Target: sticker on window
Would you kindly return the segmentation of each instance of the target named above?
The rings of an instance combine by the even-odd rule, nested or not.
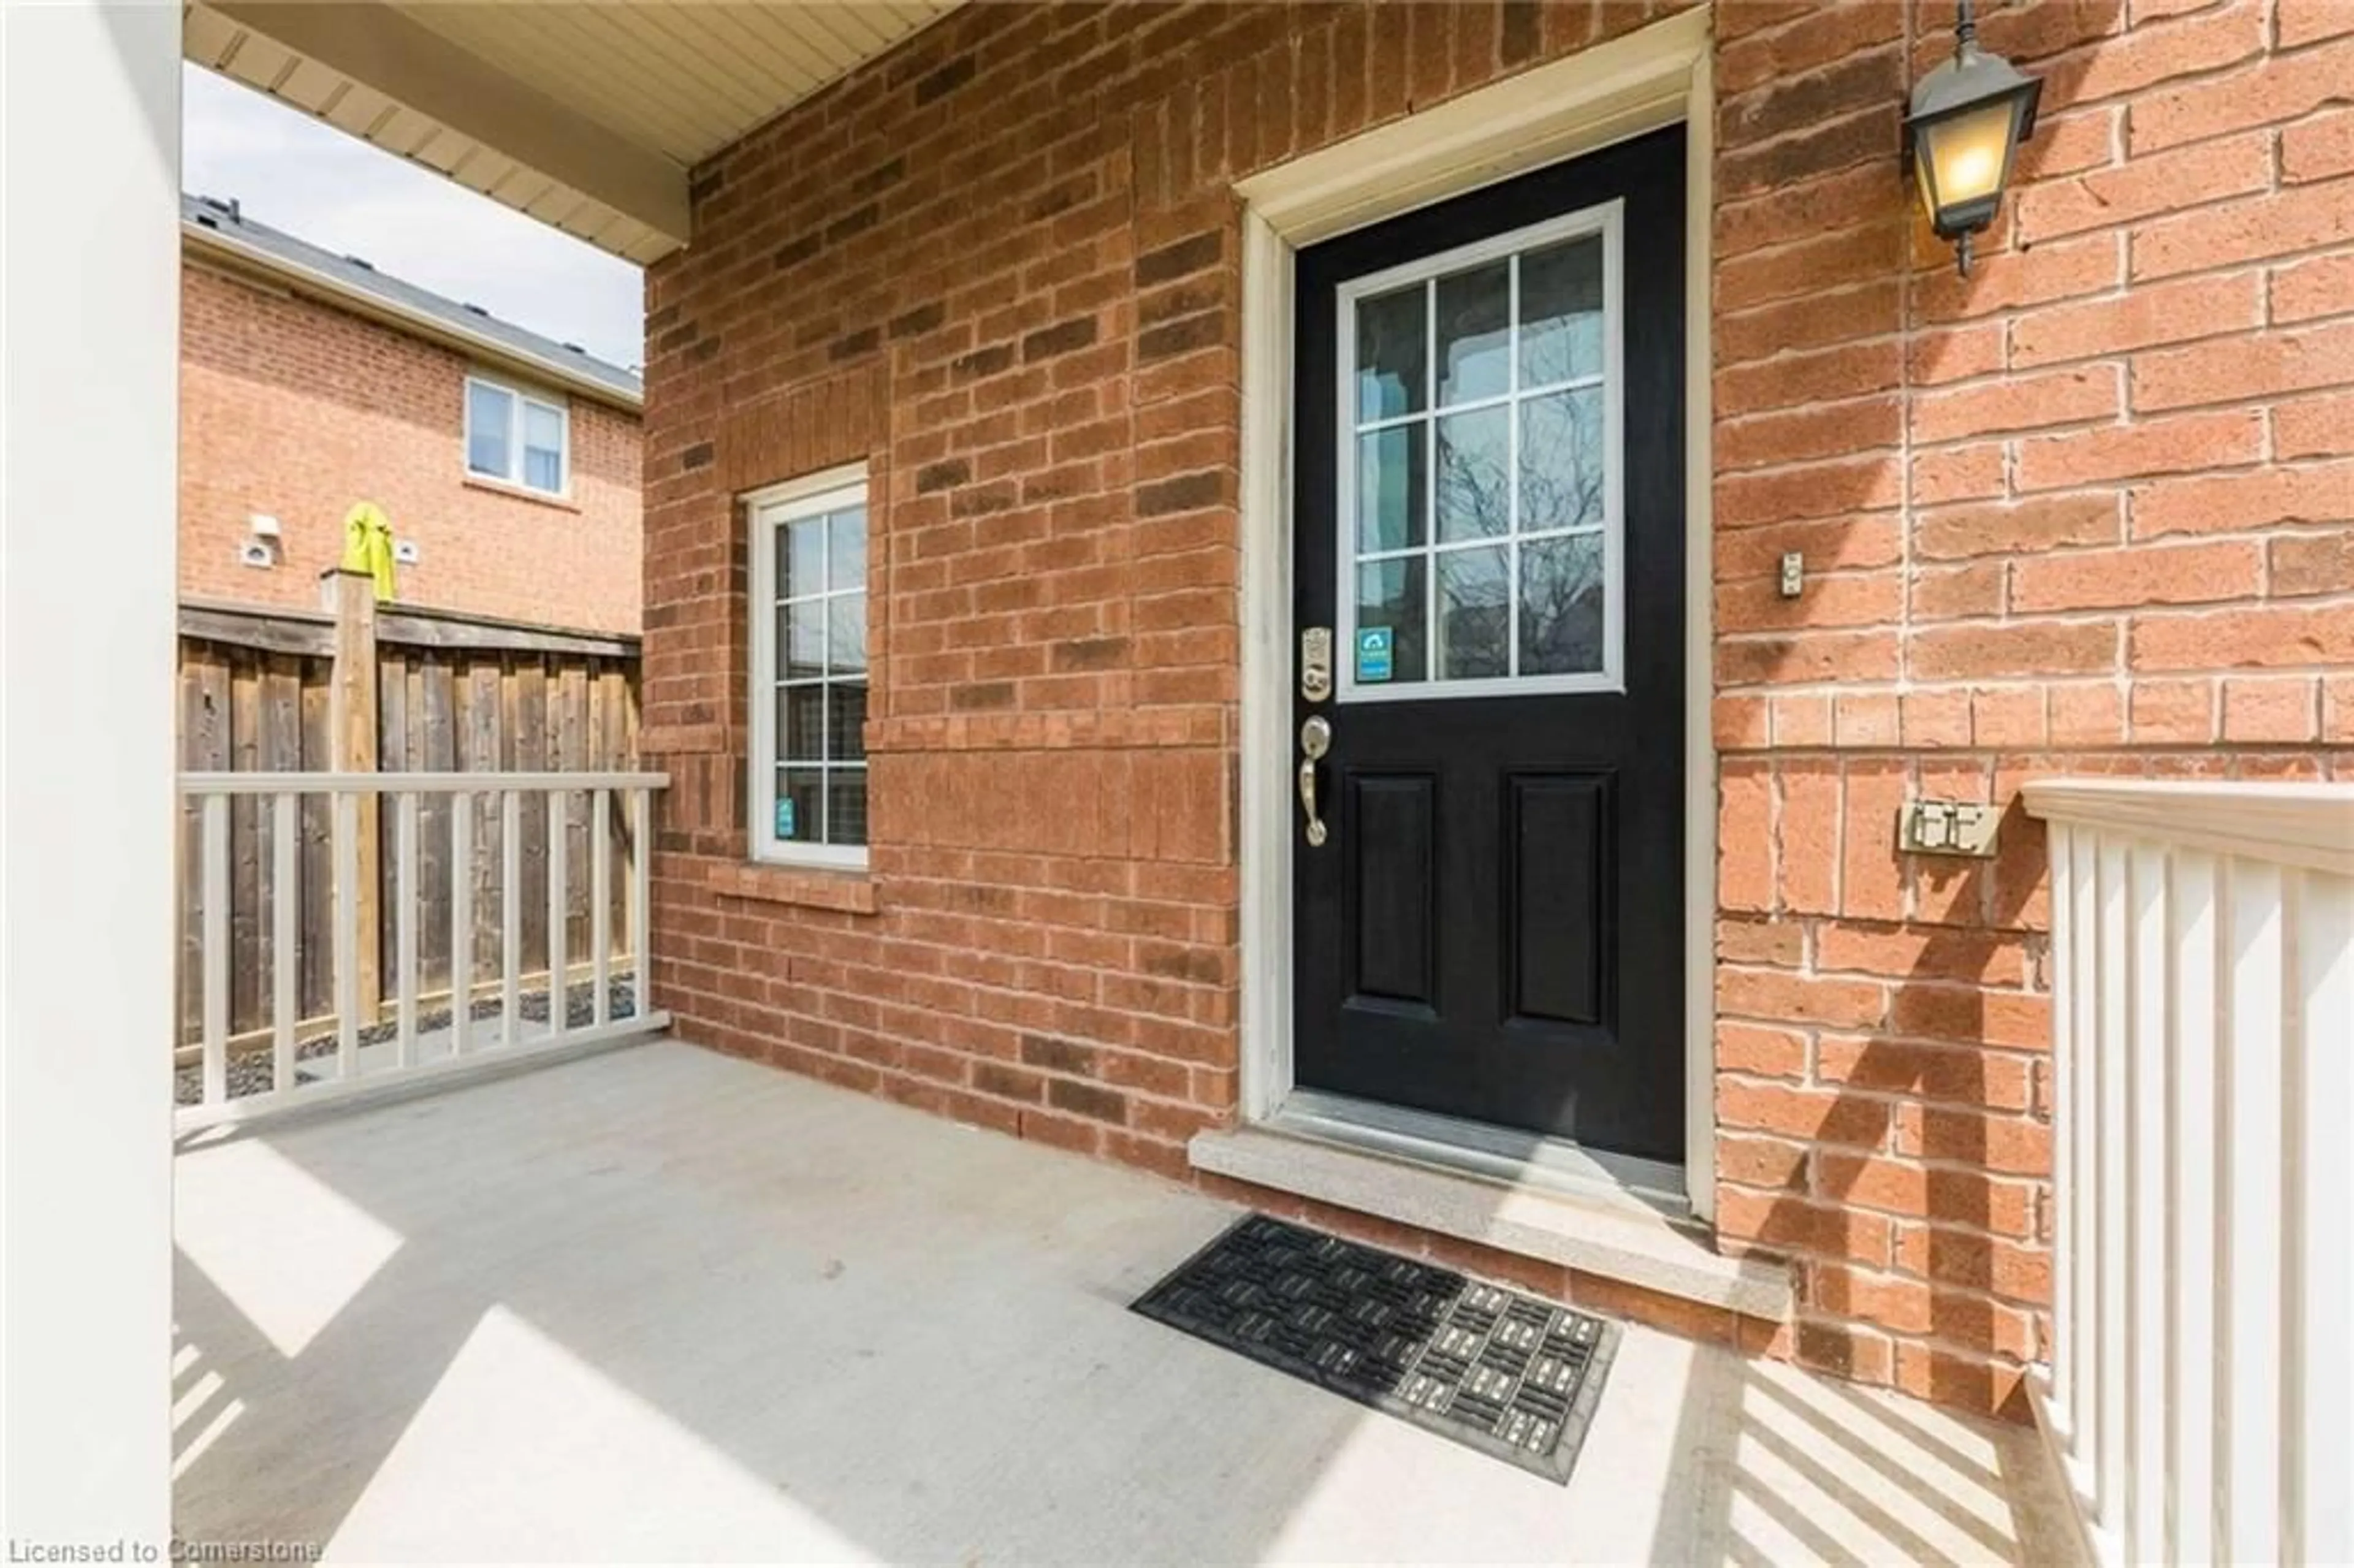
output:
[[[1360,629],[1357,634],[1355,678],[1361,683],[1389,682],[1393,676],[1393,630],[1386,627]]]
[[[789,797],[781,796],[775,800],[774,816],[774,835],[780,840],[790,840],[796,837],[795,802]]]

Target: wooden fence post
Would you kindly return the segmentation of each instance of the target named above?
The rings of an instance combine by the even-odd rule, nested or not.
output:
[[[379,708],[376,585],[369,573],[335,568],[322,574],[330,607],[334,613],[334,665],[329,702],[330,768],[337,772],[373,773],[378,770]],[[358,914],[355,959],[358,1026],[366,1027],[379,1021],[382,997],[381,973],[380,822],[378,801],[370,794],[358,799],[355,891]]]

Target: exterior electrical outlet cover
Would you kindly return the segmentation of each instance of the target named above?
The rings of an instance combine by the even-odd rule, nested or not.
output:
[[[1917,800],[1907,803],[1899,812],[1899,848],[1904,853],[1988,858],[1995,853],[1999,814],[1988,804],[1946,800]]]

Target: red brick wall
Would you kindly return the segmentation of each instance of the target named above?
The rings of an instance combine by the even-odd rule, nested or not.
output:
[[[980,1123],[1185,1176],[1184,1137],[1234,1116],[1236,1070],[1237,231],[1232,178],[1647,21],[1664,6],[1610,3],[963,9],[697,171],[696,244],[649,274],[647,747],[674,772],[656,876],[657,987],[687,1036]],[[2005,1403],[2044,1297],[2047,1045],[2041,835],[2012,813],[1994,863],[1899,860],[1894,811],[1908,789],[2007,800],[2025,773],[2063,766],[2313,771],[2350,725],[2347,675],[2324,712],[2321,674],[2354,666],[2342,394],[2271,403],[2275,386],[2354,381],[2324,314],[2349,309],[2343,125],[2321,103],[2346,47],[2255,1],[2131,18],[2112,0],[1995,16],[1985,33],[2047,73],[2046,123],[2029,158],[2021,245],[1999,233],[1968,285],[1919,228],[1894,163],[1896,104],[1951,12],[1777,1],[1724,6],[1718,55],[1716,726],[1723,760],[1719,1209],[1725,1240],[1796,1258],[1802,1319],[1788,1337],[1685,1313],[1684,1325],[1969,1404]],[[731,494],[862,455],[873,468],[873,879],[744,869],[745,560]],[[2190,526],[2245,568],[2174,567],[2154,541]],[[1668,1306],[1552,1269],[1516,1275],[1655,1317]],[[2196,316],[2163,289],[2238,289],[2240,315]],[[1795,605],[1771,592],[1772,563],[1795,546],[1815,574]],[[2179,208],[2119,228],[2130,188]],[[2181,351],[2156,346],[2219,321],[2237,331]],[[1391,1238],[1502,1269],[1505,1260],[1402,1234]]]
[[[343,517],[355,500],[371,499],[386,509],[398,537],[419,541],[423,560],[399,569],[400,599],[423,605],[578,628],[633,632],[639,630],[642,563],[638,418],[578,397],[571,398],[572,497],[564,503],[525,497],[466,482],[462,445],[464,355],[266,283],[257,285],[201,262],[194,252],[183,272],[179,580],[184,594],[243,602],[318,608],[318,574],[341,559]],[[277,516],[284,532],[277,566],[249,568],[238,559],[255,512]]]
[[[1722,761],[1720,980],[1721,1232],[1797,1254],[1803,1268],[1802,1358],[1965,1404],[2007,1401],[2050,1291],[2048,910],[2043,834],[2014,809],[1991,863],[1896,856],[1893,812],[1908,793],[2010,802],[2023,777],[2059,770],[2354,776],[2354,7],[2256,0],[2195,5],[2099,0],[1994,11],[1981,37],[2043,78],[2042,118],[1999,226],[1967,281],[1901,198],[1886,155],[1907,81],[1949,50],[1952,7],[1732,5],[1721,12],[1716,413],[1717,735]],[[1817,574],[1796,604],[1776,596],[1774,562],[1795,547]]]

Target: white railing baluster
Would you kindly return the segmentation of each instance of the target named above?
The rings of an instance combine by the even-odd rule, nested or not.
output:
[[[2299,993],[2296,1086],[2291,1101],[2303,1118],[2295,1139],[2301,1163],[2296,1206],[2304,1223],[2296,1248],[2298,1286],[2290,1352],[2298,1372],[2290,1383],[2298,1406],[2290,1433],[2289,1516],[2292,1557],[2309,1563],[2354,1563],[2354,1205],[2347,1198],[2354,1190],[2354,879],[2305,874],[2294,959]]]
[[[2074,944],[2073,853],[2070,830],[2063,824],[2051,828],[2047,843],[2052,863],[2052,941],[2050,962],[2052,1014],[2056,1022],[2064,1020],[2072,1010],[2074,991],[2073,962]],[[2065,1197],[2072,1190],[2067,1172],[2078,1151],[2072,1121],[2073,1104],[2077,1092],[2073,1065],[2056,1054],[2052,1065],[2052,1131],[2055,1192],[2049,1213],[2050,1238],[2057,1257],[2070,1256],[2073,1221]],[[2066,1416],[2062,1440],[2073,1444],[2075,1428],[2071,1381],[2075,1364],[2072,1316],[2076,1307],[2074,1280],[2070,1269],[2053,1268],[2051,1329],[2046,1340],[2051,1391]]]
[[[2164,1192],[2169,1158],[2166,1132],[2165,1054],[2168,1039],[2168,943],[2166,849],[2152,842],[2136,841],[2129,847],[2131,930],[2126,1034],[2123,1044],[2128,1068],[2127,1209],[2127,1428],[2131,1439],[2126,1457],[2126,1552],[2134,1562],[2160,1561],[2166,1554],[2165,1437],[2168,1427],[2164,1383],[2169,1360]]]
[[[550,1038],[559,1038],[567,1032],[567,841],[568,792],[559,788],[547,791],[546,818],[547,907],[548,1020]]]
[[[2127,1324],[2127,1098],[2126,1031],[2127,954],[2126,857],[2123,840],[2105,837],[2099,847],[2096,870],[2098,894],[2097,962],[2099,991],[2095,1048],[2099,1064],[2099,1103],[2094,1134],[2096,1197],[2093,1237],[2097,1247],[2095,1344],[2098,1411],[2095,1467],[2097,1516],[2102,1529],[2114,1534],[2124,1529],[2125,1470],[2130,1446],[2126,1425]]]
[[[632,885],[630,911],[632,976],[633,1016],[643,1017],[652,1010],[651,976],[650,927],[651,872],[653,849],[652,835],[652,789],[639,786],[630,790],[631,805]]]
[[[228,1098],[227,1057],[229,1004],[229,800],[224,793],[205,796],[200,809],[203,903],[201,942],[202,1092],[205,1104],[220,1104]]]
[[[2326,1563],[2354,1562],[2354,785],[2093,779],[2031,781],[2026,807],[2051,825],[2053,859],[2055,1287],[2052,1367],[2029,1382],[2096,1562],[2108,1568],[2129,1563]]]
[[[593,1023],[599,1028],[610,1022],[610,840],[611,830],[610,793],[602,788],[590,790],[591,821],[589,835],[593,1009]]]
[[[2089,831],[2071,829],[2071,916],[2076,929],[2069,944],[2073,974],[2067,1027],[2089,1048],[2069,1053],[2059,1069],[2076,1084],[2071,1098],[2071,1162],[2060,1173],[2066,1185],[2054,1198],[2067,1212],[2073,1253],[2062,1254],[2061,1266],[2072,1277],[2072,1314],[2061,1327],[2073,1336],[2068,1398],[2071,1451],[2087,1481],[2096,1462],[2100,1405],[2094,1327],[2098,1314],[2096,1179],[2101,1059],[2089,1044],[2097,1039],[2099,916],[2096,835]]]
[[[2168,1464],[2173,1506],[2169,1534],[2174,1561],[2202,1563],[2212,1557],[2216,1263],[2215,1194],[2221,1099],[2216,1057],[2218,865],[2214,855],[2195,848],[2177,851],[2170,916],[2175,982],[2171,998],[2173,1042],[2170,1078],[2173,1158],[2165,1204],[2168,1213],[2174,1354],[2170,1379]]]
[[[336,1069],[338,1080],[348,1081],[357,1077],[357,1021],[359,1003],[358,972],[360,957],[358,866],[359,802],[356,792],[340,791],[331,795],[334,896],[334,965],[337,1035]]]
[[[397,1065],[403,1069],[416,1065],[419,1004],[419,800],[414,791],[403,791],[397,796],[398,829],[396,914],[398,921],[397,957]]]
[[[270,943],[272,1064],[271,1093],[284,1095],[296,1088],[299,958],[297,916],[301,900],[297,851],[301,795],[286,789],[275,795],[271,810],[272,842],[272,931]]]
[[[473,847],[473,794],[461,790],[451,800],[451,951],[449,975],[451,1003],[451,1052],[453,1056],[465,1054],[470,1045],[472,997],[472,950],[474,929],[472,873]]]
[[[521,1039],[522,902],[521,790],[510,788],[502,792],[502,1010],[499,1042],[511,1046]]]
[[[2282,868],[2243,857],[2231,864],[2229,1003],[2224,1054],[2228,1064],[2224,1333],[2232,1357],[2223,1389],[2223,1553],[2237,1564],[2277,1562],[2282,1374],[2276,1351],[2284,1323],[2281,1288],[2284,1111],[2279,1043],[2283,1021]]]
[[[666,786],[665,775],[631,773],[186,773],[179,783],[196,838],[186,896],[196,920],[197,1038],[175,1044],[175,1068],[195,1070],[197,1101],[175,1111],[175,1127],[190,1128],[247,1118],[291,1101],[329,1102],[462,1069],[502,1049],[585,1048],[667,1023],[648,1000],[651,790]],[[546,800],[547,1030],[524,1029],[525,914],[522,806],[526,790]],[[392,835],[384,893],[390,973],[381,1000],[390,1025],[383,1051],[360,1045],[373,998],[362,992],[366,938],[379,889],[361,885],[361,835],[374,800]],[[499,991],[502,1017],[494,1040],[472,1020],[483,900],[477,893],[474,863],[492,810],[500,827]],[[313,1026],[334,1031],[334,1081],[296,1088],[302,1065],[306,942],[332,948],[331,1015]],[[238,797],[267,797],[266,915],[234,902],[232,834]],[[427,927],[442,926],[433,903],[447,874],[449,1049],[438,1050],[423,1026]],[[313,797],[328,804],[329,922],[316,933],[304,923],[303,813]],[[576,953],[570,927],[572,799],[587,792],[581,821],[588,837],[586,953]],[[625,923],[638,984],[636,1007],[619,1018],[610,1000]],[[423,828],[429,801],[451,813],[447,872],[428,865]],[[232,995],[233,981],[267,962],[267,1027]],[[596,994],[586,1021],[573,1025],[567,1006],[571,967],[578,959]],[[613,840],[625,812],[638,847],[624,885],[617,887]],[[270,1075],[268,1087],[237,1093],[238,1066],[267,1053]],[[626,921],[617,918],[612,901],[620,890],[631,895]],[[256,931],[239,937],[240,913]]]

